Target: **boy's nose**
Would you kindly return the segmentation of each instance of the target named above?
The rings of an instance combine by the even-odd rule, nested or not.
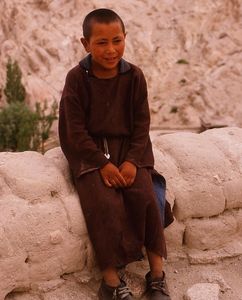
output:
[[[112,44],[110,44],[112,43],[108,44],[108,46],[106,50],[108,53],[114,53],[115,51],[115,50]]]

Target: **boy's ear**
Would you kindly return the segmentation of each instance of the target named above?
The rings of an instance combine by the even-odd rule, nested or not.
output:
[[[87,52],[89,53],[90,51],[89,43],[85,38],[81,38],[80,40],[82,44],[86,51]]]

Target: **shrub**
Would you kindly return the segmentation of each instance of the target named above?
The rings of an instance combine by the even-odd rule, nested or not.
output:
[[[36,132],[37,136],[36,144],[41,147],[41,152],[44,153],[45,149],[44,150],[44,145],[45,141],[49,138],[51,128],[53,123],[57,118],[57,113],[58,105],[56,101],[52,104],[51,108],[49,113],[47,115],[48,107],[46,100],[42,105],[38,102],[36,104],[36,112],[38,120],[38,124]]]
[[[24,103],[18,102],[13,102],[6,107],[0,111],[0,151],[18,151],[33,150],[37,150],[38,144],[36,140],[36,131],[38,127],[38,117],[37,113],[31,111]]]
[[[180,59],[175,63],[180,64],[188,64],[190,63],[186,60],[184,59]]]
[[[6,85],[4,90],[7,100],[7,106],[0,110],[0,151],[11,151],[40,150],[44,153],[44,143],[49,137],[52,124],[57,118],[57,102],[53,103],[48,114],[48,108],[46,100],[43,104],[36,102],[35,111],[33,111],[25,104],[25,95],[26,97],[25,89],[21,82],[21,71],[16,61],[13,63],[9,59],[7,66],[7,76]]]
[[[23,102],[25,101],[26,93],[25,89],[21,82],[22,73],[16,61],[12,63],[11,59],[9,59],[7,65],[7,74],[6,85],[4,89],[4,93],[9,104],[15,102]]]

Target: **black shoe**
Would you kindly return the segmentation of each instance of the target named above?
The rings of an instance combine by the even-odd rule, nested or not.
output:
[[[102,279],[101,285],[99,289],[98,294],[99,300],[133,300],[132,294],[124,281],[122,279],[120,285],[117,287],[112,287],[108,286]]]
[[[149,273],[147,273],[145,277],[146,279],[146,294],[148,299],[151,300],[171,300],[168,290],[165,278],[165,274],[163,271],[163,277],[159,278],[152,279],[150,271]]]

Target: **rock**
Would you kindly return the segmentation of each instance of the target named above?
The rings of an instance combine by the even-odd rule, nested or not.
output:
[[[183,223],[179,223],[176,219],[172,224],[165,229],[165,236],[168,248],[171,250],[167,252],[169,252],[173,250],[174,249],[179,250],[177,249],[182,248],[185,229],[185,225]]]
[[[220,248],[231,241],[236,239],[237,232],[237,223],[235,217],[231,214],[227,213],[217,217],[212,218],[192,219],[186,222],[185,236],[184,241],[186,245],[190,248],[205,250]]]
[[[156,162],[157,168],[167,179],[167,187],[172,190],[175,196],[175,206],[174,211],[175,215],[178,220],[183,220],[190,217],[206,217],[217,215],[223,212],[225,208],[225,198],[221,183],[214,179],[214,176],[218,176],[222,180],[227,180],[227,170],[231,168],[231,164],[222,151],[218,150],[216,146],[203,136],[192,133],[181,133],[179,134],[170,134],[162,136],[162,138],[158,138],[153,141],[154,148],[159,150],[164,158],[160,159]]]
[[[97,299],[96,292],[95,290],[95,292],[89,288],[87,286],[78,284],[74,282],[69,282],[69,280],[66,284],[55,290],[47,293],[43,295],[43,300],[61,300],[59,299],[66,300],[77,300],[75,299],[95,300]]]
[[[75,300],[79,299],[92,300],[96,300],[96,291],[94,291],[88,287],[74,282],[68,281],[65,282],[65,283],[60,286],[55,286],[57,287],[53,290],[45,289],[45,292],[39,293],[41,292],[21,293],[11,293],[11,294],[7,296],[5,300],[37,300],[41,299],[46,300]]]
[[[32,284],[31,283],[31,288],[34,292],[41,293],[46,293],[55,290],[60,287],[64,284],[65,284],[65,280],[63,279],[55,279],[57,280],[52,280],[41,282],[36,282]]]
[[[12,293],[7,296],[6,297],[4,300],[38,300],[40,299],[38,295],[27,293],[19,293],[15,292],[17,293]]]
[[[241,237],[242,235],[242,209],[241,209],[236,213],[235,217],[237,221],[238,227],[238,231]]]
[[[192,287],[188,289],[187,293],[184,297],[185,300],[219,300],[219,290],[220,292],[219,285],[217,284],[203,283],[199,283],[192,286]]]
[[[205,251],[200,251],[196,249],[188,249],[187,253],[188,255],[189,262],[192,264],[212,264],[216,263],[221,260],[242,255],[242,241],[240,240],[235,240],[233,241],[222,248],[220,249],[216,249]]]
[[[235,127],[230,127],[221,129],[218,130],[214,129],[206,131],[200,134],[210,140],[216,147],[222,151],[229,160],[232,166],[227,170],[228,177],[228,181],[233,179],[237,179],[242,173],[242,133],[240,129]]]
[[[242,196],[242,179],[240,178],[236,178],[229,181],[224,184],[224,193],[226,201],[226,207],[227,209],[238,208],[242,208],[242,200],[241,202]]]
[[[0,153],[0,158],[1,162],[0,169],[0,175],[3,177],[6,184],[11,190],[13,194],[32,203],[42,202],[46,199],[52,197],[58,197],[59,194],[68,195],[69,191],[65,178],[61,175],[59,171],[53,164],[48,162],[41,154],[36,152],[27,151],[22,153],[16,153],[4,152]],[[26,162],[31,160],[31,164]]]
[[[85,267],[90,267],[94,264],[93,254],[87,234],[86,227],[77,194],[73,194],[73,187],[71,187],[70,178],[68,183],[60,171],[50,159],[34,152],[25,152],[23,153],[0,153],[0,172],[1,176],[0,199],[1,216],[0,221],[0,300],[12,290],[25,290],[37,282],[55,280],[64,273],[81,270]]]
[[[126,40],[126,53],[125,58],[142,67],[147,78],[152,116],[152,124],[165,127],[200,126],[200,119],[205,117],[214,123],[222,120],[224,124],[241,126],[241,84],[240,80],[242,72],[241,54],[242,34],[239,18],[242,8],[239,1],[223,0],[218,0],[214,6],[212,0],[197,1],[195,6],[191,0],[187,1],[177,0],[176,5],[172,5],[174,1],[158,1],[154,6],[154,2],[134,0],[125,5],[121,2],[110,0],[106,0],[104,5],[117,11],[123,19],[129,33]],[[46,95],[50,99],[59,99],[67,70],[76,65],[85,54],[80,42],[82,20],[89,11],[100,6],[100,0],[51,1],[47,0],[32,1],[2,0],[0,4],[0,11],[5,11],[0,17],[0,59],[0,85],[5,86],[5,67],[8,57],[17,59],[23,72],[23,81],[27,83],[30,73],[41,82],[42,89],[35,87],[39,94],[35,97],[31,86],[27,84],[28,99],[32,102],[43,101]]]
[[[28,151],[20,153],[0,153],[0,300],[7,299],[16,299],[26,293],[26,299],[35,300],[34,292],[39,293],[44,300],[57,299],[60,295],[60,291],[64,291],[66,284],[63,280],[90,286],[92,282],[100,280],[100,272],[98,272],[94,253],[88,236],[79,198],[74,188],[67,161],[58,146],[44,154]],[[236,128],[220,129],[200,135],[179,133],[162,136],[157,135],[154,139],[154,150],[157,170],[163,174],[167,181],[167,198],[171,204],[176,216],[174,223],[165,230],[168,248],[169,261],[182,260],[188,259],[191,264],[200,264],[215,263],[224,258],[234,257],[242,254],[242,212],[240,194],[233,191],[233,187],[240,190],[239,181],[242,175],[235,160],[240,152],[241,136],[242,129]],[[127,269],[129,277],[134,279],[134,289],[139,296],[142,291],[143,283],[141,279],[148,268],[146,260],[138,267]],[[76,297],[80,288],[73,285],[73,295],[68,285],[66,298]],[[85,289],[79,293],[92,299],[96,291],[88,293]],[[225,200],[230,201],[230,210],[225,210],[226,205]],[[214,152],[210,155],[208,147]],[[225,186],[227,191],[225,196]]]
[[[213,271],[215,272],[208,271],[204,271],[202,274],[202,278],[207,282],[211,283],[215,283],[219,285],[220,287],[220,289],[223,293],[229,290],[231,290],[231,287],[227,284],[222,276],[219,272]]]
[[[1,273],[0,271],[0,300],[4,300],[5,296],[15,289],[17,288],[26,289],[30,289],[29,274],[28,266],[25,262],[27,255],[26,253],[16,253],[16,254],[6,258],[1,257],[0,264]]]

